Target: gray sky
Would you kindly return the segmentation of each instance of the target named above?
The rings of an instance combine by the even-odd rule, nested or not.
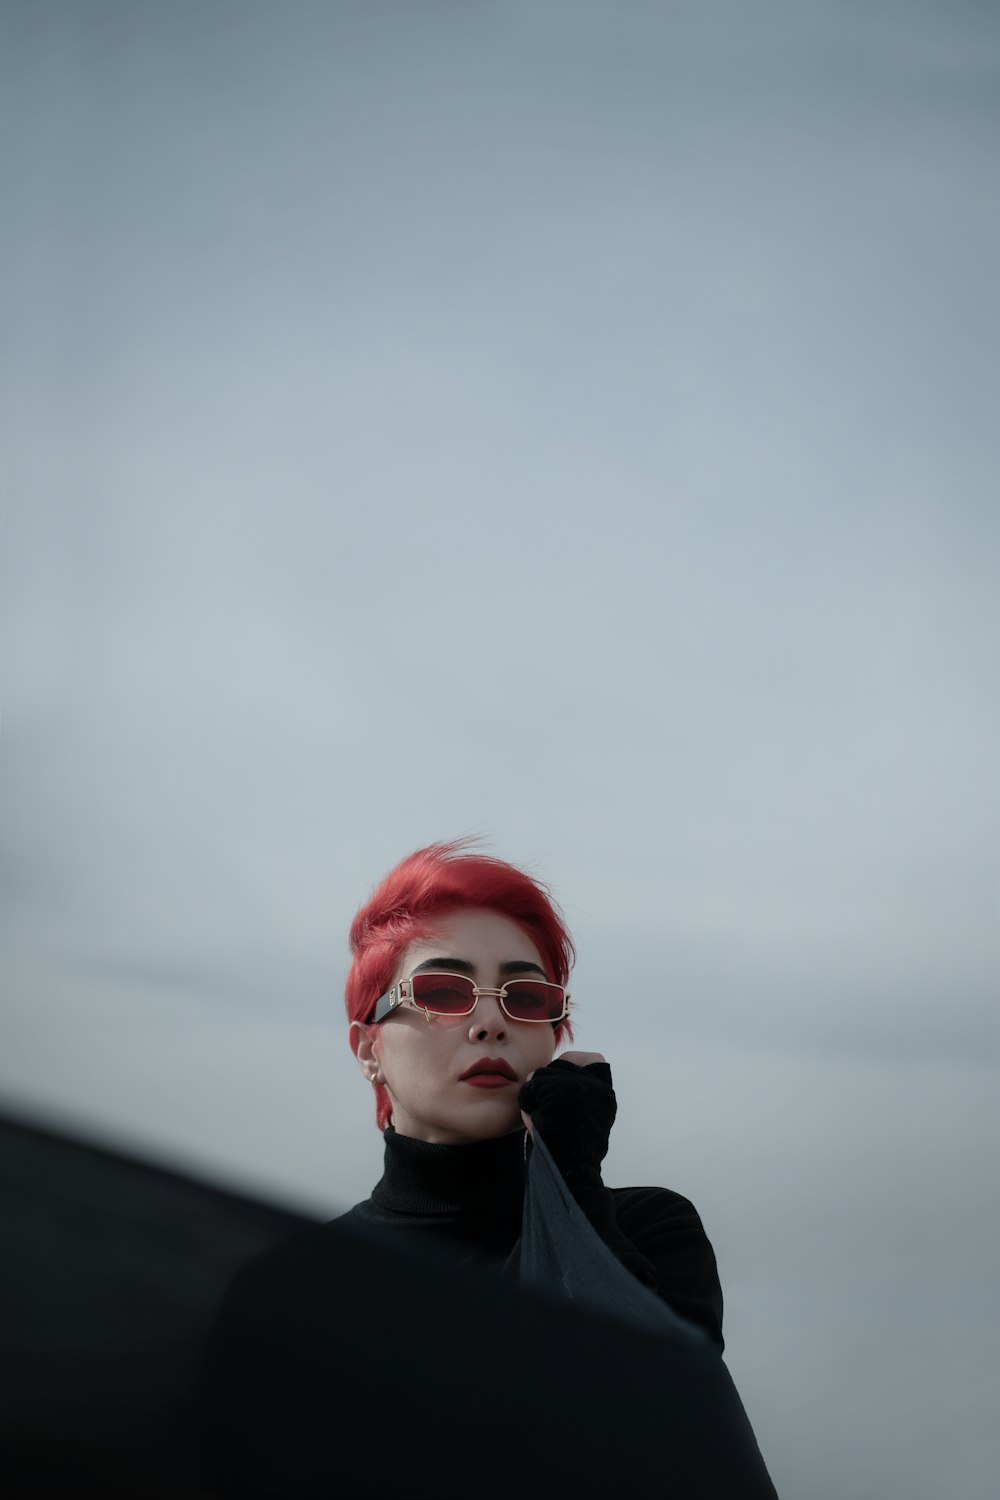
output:
[[[3,1090],[8,1099],[205,1172],[331,1212],[368,1193],[381,1146],[343,1038],[347,924],[374,879],[415,845],[469,831],[550,881],[579,940],[577,1041],[610,1056],[621,1102],[608,1180],[662,1182],[694,1197],[718,1250],[728,1302],[729,1361],[781,1493],[813,1500],[983,1500],[994,1491],[998,1292],[994,1174],[1000,995],[1000,511],[997,500],[999,14],[988,4],[429,4],[88,4],[9,4],[3,11],[3,283],[2,863]]]

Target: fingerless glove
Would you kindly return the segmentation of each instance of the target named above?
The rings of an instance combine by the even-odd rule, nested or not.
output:
[[[576,1176],[597,1173],[608,1150],[610,1133],[617,1109],[610,1066],[603,1062],[581,1067],[569,1062],[558,1060],[536,1071],[519,1093],[520,1108],[530,1116],[564,1178],[569,1182]]]

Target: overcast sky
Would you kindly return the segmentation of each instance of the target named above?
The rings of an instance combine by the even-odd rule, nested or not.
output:
[[[368,1193],[380,1166],[369,1095],[346,1049],[341,998],[349,920],[376,878],[417,844],[469,832],[550,882],[579,941],[577,1042],[610,1056],[621,1100],[608,1180],[660,1182],[694,1198],[718,1252],[727,1296],[728,1359],[781,1494],[811,1500],[986,1500],[994,1494],[998,1307],[995,1101],[1000,1058],[1000,521],[998,456],[1000,13],[990,4],[592,0],[477,3],[19,3],[3,7],[2,547],[2,1089],[11,1104],[329,1215]]]

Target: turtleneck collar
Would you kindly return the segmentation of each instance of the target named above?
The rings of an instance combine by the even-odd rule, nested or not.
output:
[[[519,1130],[503,1136],[460,1146],[433,1144],[400,1135],[390,1125],[384,1133],[385,1147],[384,1174],[372,1193],[371,1202],[381,1209],[403,1214],[453,1216],[519,1204],[523,1196],[524,1172],[524,1132]]]

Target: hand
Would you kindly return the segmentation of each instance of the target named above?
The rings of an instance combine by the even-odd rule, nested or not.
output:
[[[599,1175],[601,1163],[608,1150],[610,1131],[616,1115],[616,1103],[610,1067],[600,1053],[571,1053],[536,1071],[523,1086],[519,1095],[522,1117],[530,1134],[536,1123],[541,1136],[564,1177],[581,1172]]]
[[[555,1061],[567,1062],[579,1067],[586,1067],[596,1063],[602,1063],[607,1064],[607,1060],[602,1053],[593,1052],[570,1051],[559,1056]]]
[[[560,1056],[558,1061],[572,1064],[578,1067],[584,1068],[596,1063],[608,1063],[603,1054],[594,1052],[570,1051]],[[521,1116],[530,1137],[533,1133],[533,1126],[531,1116],[522,1109]],[[535,1075],[531,1072],[525,1082],[529,1082]]]

